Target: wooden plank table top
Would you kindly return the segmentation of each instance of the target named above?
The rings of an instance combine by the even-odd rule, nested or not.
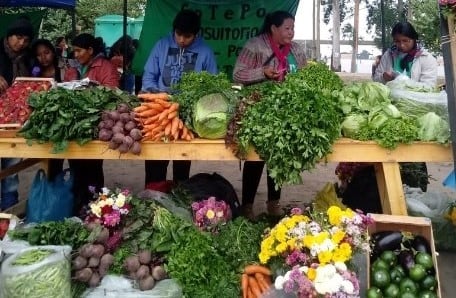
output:
[[[51,144],[41,144],[33,143],[30,147],[24,138],[0,138],[0,157],[12,157],[40,159],[58,158],[67,159],[111,159],[134,160],[184,160],[231,161],[239,159],[225,145],[224,140],[216,140],[196,139],[189,142],[184,141],[164,143],[160,142],[142,142],[142,150],[140,155],[122,154],[115,150],[109,150],[106,142],[92,141],[82,146],[72,142],[64,153],[53,154]],[[374,142],[365,142],[342,138],[336,141],[333,146],[332,151],[322,162],[365,162],[374,163],[383,212],[387,214],[405,215],[407,214],[399,168],[399,162],[452,162],[452,155],[451,146],[427,142],[418,142],[410,144],[401,144],[394,150],[389,150],[381,147]],[[252,150],[247,156],[247,160],[260,160],[259,156]]]

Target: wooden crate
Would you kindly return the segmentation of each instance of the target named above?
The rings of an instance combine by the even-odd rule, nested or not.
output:
[[[17,136],[17,132],[20,130],[21,126],[20,124],[0,124],[0,138],[13,138]]]
[[[437,256],[435,249],[432,227],[430,219],[423,217],[416,217],[396,215],[376,214],[370,214],[375,222],[369,227],[368,231],[370,235],[377,232],[386,231],[394,231],[409,232],[415,235],[420,235],[427,239],[431,247],[433,260],[435,268],[438,285],[437,293],[438,297],[442,297],[441,295]],[[370,277],[370,270],[367,270],[367,281],[369,287]],[[370,260],[366,263],[370,265]]]

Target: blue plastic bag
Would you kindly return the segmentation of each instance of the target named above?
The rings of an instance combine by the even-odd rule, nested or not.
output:
[[[57,175],[53,181],[48,180],[44,171],[40,168],[37,172],[28,196],[26,220],[29,223],[38,223],[46,221],[60,221],[73,215],[73,204],[74,196],[72,191],[74,176],[69,169],[66,169]]]

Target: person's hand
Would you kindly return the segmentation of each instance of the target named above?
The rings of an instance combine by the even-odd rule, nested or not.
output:
[[[263,70],[265,77],[272,80],[276,80],[278,79],[280,74],[272,67],[264,67]]]
[[[393,72],[385,71],[383,74],[383,79],[387,82],[393,80],[395,78],[395,74]]]
[[[8,83],[7,82],[2,75],[1,77],[0,75],[0,94],[4,92],[5,92],[8,87]]]

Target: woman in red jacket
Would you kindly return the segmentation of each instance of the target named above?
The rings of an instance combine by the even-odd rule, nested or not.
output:
[[[84,33],[77,36],[72,42],[74,57],[77,61],[79,66],[70,68],[65,74],[64,81],[78,80],[88,78],[93,81],[95,81],[104,86],[115,88],[119,87],[119,74],[116,68],[105,56],[103,42],[101,38],[95,38],[92,34]]]
[[[96,81],[103,86],[115,88],[119,87],[119,74],[116,68],[110,61],[105,58],[104,51],[104,45],[102,39],[96,38],[90,34],[84,33],[79,35],[73,40],[72,44],[74,52],[74,57],[77,61],[79,65],[68,69],[65,73],[64,81],[78,80],[88,78],[92,81]],[[71,159],[69,163],[74,175],[74,181],[73,192],[75,196],[75,206],[77,211],[91,200],[93,194],[88,190],[91,185],[98,191],[104,186],[103,160],[81,160]]]

